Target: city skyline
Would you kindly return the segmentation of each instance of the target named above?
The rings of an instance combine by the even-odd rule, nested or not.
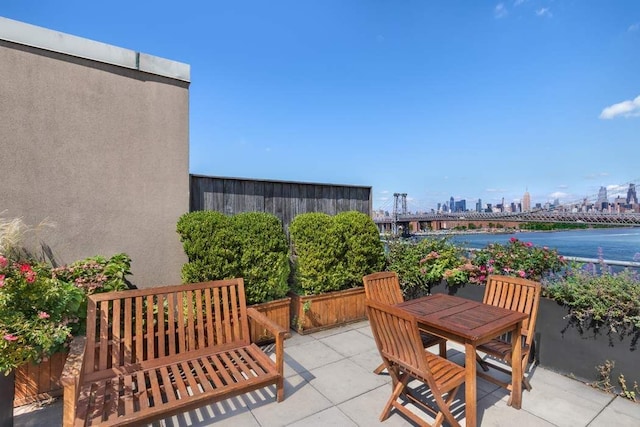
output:
[[[330,0],[319,2],[238,0],[233,2],[186,0],[180,3],[114,0],[110,2],[7,0],[0,3],[0,16],[183,63],[191,66],[189,97],[189,171],[194,174],[259,179],[369,186],[373,187],[373,208],[392,205],[394,192],[408,193],[410,205],[433,207],[451,198],[491,202],[519,200],[527,187],[533,203],[555,200],[572,201],[596,194],[602,185],[612,189],[638,180],[637,172],[640,125],[640,1],[603,2],[599,0],[531,0],[428,2],[413,0],[398,2],[361,2]]]
[[[601,186],[596,195],[589,195],[576,200],[562,200],[558,198],[541,201],[533,200],[527,188],[520,199],[508,200],[503,198],[497,199],[497,202],[491,201],[486,202],[480,198],[473,199],[449,197],[449,199],[438,203],[432,207],[425,207],[415,204],[408,193],[395,193],[394,196],[398,196],[399,200],[398,210],[402,204],[406,205],[407,212],[454,211],[469,211],[481,209],[483,211],[489,207],[496,208],[503,205],[509,211],[511,206],[518,206],[518,211],[528,211],[534,208],[548,208],[552,206],[582,206],[589,204],[601,206],[602,203],[614,204],[619,203],[633,204],[638,205],[638,197],[636,191],[636,183],[632,182],[624,185],[608,186],[610,187]],[[373,208],[377,213],[394,211],[396,202],[393,201],[389,204]]]

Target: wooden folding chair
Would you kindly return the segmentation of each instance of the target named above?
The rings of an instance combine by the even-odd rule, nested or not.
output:
[[[363,277],[363,281],[365,289],[366,298],[385,304],[394,305],[403,302],[404,299],[402,294],[397,273],[390,271],[384,271],[371,274]],[[438,344],[440,357],[447,358],[447,352],[446,339],[424,332],[420,333],[424,348],[428,348]],[[383,363],[374,370],[374,373],[379,374],[386,368]]]
[[[393,391],[380,416],[380,422],[389,417],[392,407],[397,409],[419,425],[430,425],[398,400],[402,394],[418,406],[435,415],[434,426],[439,426],[446,419],[452,426],[460,426],[450,410],[458,390],[465,380],[465,372],[464,368],[448,360],[426,351],[423,346],[417,322],[414,316],[398,308],[367,299],[366,303],[369,320],[378,349],[392,380]],[[408,384],[411,380],[417,380],[427,385],[431,391],[437,407],[433,408],[414,395]]]
[[[523,321],[522,333],[523,337],[522,359],[518,362],[522,364],[523,377],[522,381],[525,388],[531,390],[530,382],[524,375],[533,345],[537,315],[541,293],[541,283],[517,277],[490,275],[488,279],[484,294],[483,303],[513,310],[528,314],[528,318]],[[482,368],[484,372],[478,371],[477,375],[491,382],[511,391],[511,382],[504,382],[486,373],[490,367],[511,375],[510,367],[514,362],[511,357],[511,343],[510,336],[501,336],[481,345],[476,349],[486,354],[490,357],[483,359],[476,352],[476,359]],[[493,362],[495,358],[507,364],[509,368]]]

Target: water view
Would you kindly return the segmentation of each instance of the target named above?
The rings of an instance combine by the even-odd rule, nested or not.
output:
[[[608,260],[631,261],[637,261],[640,256],[640,228],[616,228],[614,229],[595,229],[545,232],[523,232],[496,234],[487,233],[467,234],[460,234],[452,236],[452,241],[470,248],[481,248],[492,242],[506,243],[512,236],[524,241],[532,242],[535,246],[546,246],[553,249],[557,249],[561,255],[571,257],[597,258],[600,249],[604,258]]]

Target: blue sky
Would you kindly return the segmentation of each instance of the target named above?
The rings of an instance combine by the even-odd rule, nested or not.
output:
[[[563,203],[597,195],[600,186],[609,186],[609,195],[625,194],[629,182],[640,182],[640,0],[588,0],[432,1],[422,0],[152,1],[77,1],[1,0],[0,16],[186,63],[191,65],[190,108],[190,172],[206,175],[373,186],[374,208],[393,208],[393,192],[407,193],[409,210],[434,209],[438,202],[464,198],[472,208],[479,197],[485,203],[519,200],[527,188],[535,205],[559,198]]]

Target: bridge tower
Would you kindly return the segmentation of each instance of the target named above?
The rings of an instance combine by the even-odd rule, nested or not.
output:
[[[400,215],[407,215],[407,193],[394,193],[394,205],[393,214],[392,231],[393,235],[398,235],[398,220]],[[409,230],[403,230],[405,233]]]

